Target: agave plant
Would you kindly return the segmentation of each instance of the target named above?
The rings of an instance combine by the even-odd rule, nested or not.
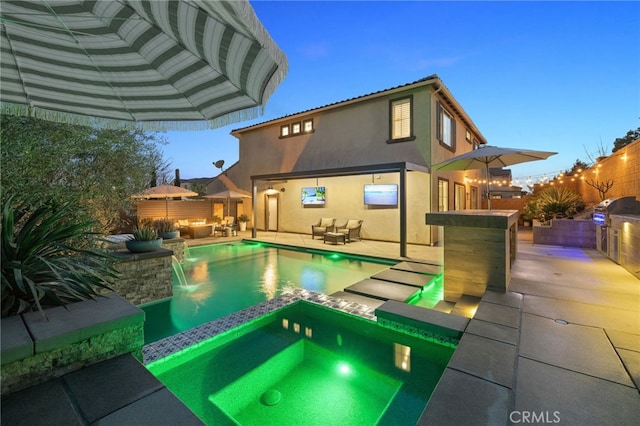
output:
[[[158,233],[150,224],[145,224],[145,225],[133,228],[133,240],[140,241],[152,241],[158,239]]]
[[[92,248],[94,233],[90,232],[91,222],[75,223],[68,219],[78,207],[73,201],[58,205],[51,204],[33,208],[22,201],[15,204],[9,198],[2,207],[1,254],[1,286],[2,290],[1,303],[1,317],[19,314],[26,311],[39,310],[44,316],[43,307],[58,306],[97,297],[99,288],[110,289],[110,285],[119,274],[113,265],[113,256],[107,252],[98,248]]]
[[[584,203],[580,195],[563,187],[549,187],[538,196],[537,201],[539,208],[547,219],[548,218],[571,217],[584,208]]]

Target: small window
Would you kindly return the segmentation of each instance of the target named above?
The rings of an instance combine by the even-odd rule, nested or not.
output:
[[[290,132],[289,125],[282,125],[280,129],[280,135],[281,137],[285,137],[289,136]]]
[[[405,98],[403,99],[391,101],[390,106],[390,118],[391,124],[390,133],[390,139],[395,141],[395,140],[411,138],[412,136],[412,98]]]
[[[438,139],[440,144],[446,147],[451,151],[455,151],[455,120],[451,114],[438,102],[438,114],[437,119]]]
[[[292,128],[291,132],[295,135],[296,134],[300,134],[301,132],[301,123],[299,122],[295,123],[293,123],[291,127]]]
[[[313,132],[314,128],[313,125],[313,121],[312,119],[308,119],[303,122],[303,125],[304,133],[308,133]]]
[[[471,133],[468,129],[466,132],[466,140],[468,143],[472,143],[472,138]]]

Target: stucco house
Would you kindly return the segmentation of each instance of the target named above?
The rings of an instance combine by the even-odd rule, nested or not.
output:
[[[213,193],[231,185],[253,193],[254,197],[238,207],[238,213],[244,212],[253,218],[251,225],[256,230],[304,233],[311,233],[311,225],[323,217],[335,218],[338,224],[354,219],[363,219],[362,238],[432,245],[439,241],[438,228],[425,225],[425,213],[447,210],[480,208],[483,188],[481,170],[430,173],[430,166],[486,144],[486,140],[471,119],[436,74],[417,81],[308,110],[232,131],[239,140],[239,161],[208,186],[207,193]],[[312,204],[303,203],[303,195],[318,188],[320,192]],[[378,197],[387,190],[384,198]]]

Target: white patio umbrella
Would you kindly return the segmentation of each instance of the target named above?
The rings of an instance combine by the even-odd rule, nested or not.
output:
[[[145,199],[165,199],[166,216],[168,219],[168,198],[197,196],[198,193],[173,185],[160,185],[149,188],[138,194],[133,195],[132,198]]]
[[[487,185],[488,208],[491,209],[491,200],[489,192],[489,168],[500,168],[526,162],[546,159],[551,156],[557,154],[556,152],[551,152],[491,146],[483,146],[477,149],[451,158],[445,161],[432,165],[431,169],[435,171],[442,170],[464,170],[485,168]]]
[[[0,99],[2,113],[37,117],[49,120],[76,124],[157,130],[186,130],[217,127],[238,121],[254,118],[261,112],[267,100],[286,75],[288,66],[285,55],[272,40],[247,0],[106,0],[89,2],[81,0],[21,0],[2,2],[0,9]]]
[[[229,216],[229,204],[231,199],[252,198],[252,196],[248,193],[228,189],[217,193],[203,196],[204,198],[217,199],[221,199],[226,200],[227,212],[225,216]]]

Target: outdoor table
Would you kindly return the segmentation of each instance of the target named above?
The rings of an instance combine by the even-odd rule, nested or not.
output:
[[[341,242],[346,245],[345,240],[345,234],[343,233],[330,232],[326,232],[323,234],[324,238],[324,244],[328,241],[335,245],[336,245],[340,242]]]
[[[206,237],[211,235],[213,229],[211,224],[202,224],[198,225],[188,225],[188,232],[191,238],[193,239]]]

